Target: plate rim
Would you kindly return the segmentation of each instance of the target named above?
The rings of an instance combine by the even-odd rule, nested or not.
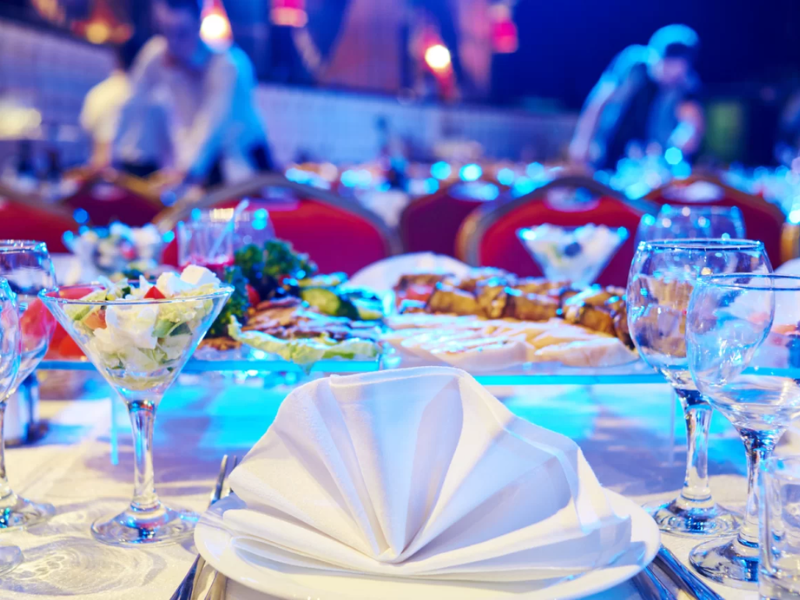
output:
[[[561,600],[568,600],[601,593],[628,581],[644,570],[654,559],[661,545],[661,534],[656,523],[643,508],[630,499],[620,494],[604,488],[611,504],[615,511],[628,514],[643,526],[645,554],[636,565],[610,566],[588,572],[582,577],[561,582],[545,588],[513,595],[520,600],[534,600],[548,598],[557,598]],[[253,579],[231,571],[226,574],[220,558],[211,550],[205,540],[209,536],[230,535],[226,530],[206,523],[201,518],[196,527],[194,537],[195,545],[200,555],[216,570],[237,583],[253,591],[278,598],[290,599],[296,597],[299,588],[303,588],[303,594],[310,592],[317,594],[324,593],[327,600],[347,600],[339,592],[313,589],[294,582],[281,582],[280,579],[285,576],[279,572],[273,571],[277,576],[271,580],[281,585],[268,586]],[[615,576],[600,581],[589,588],[583,586],[578,590],[569,590],[570,587],[584,583],[597,573],[609,574],[617,571]],[[552,596],[552,592],[563,588],[567,587],[565,595]],[[262,569],[266,567],[254,567],[241,559],[241,564],[253,569]],[[379,577],[367,576],[371,579],[380,580]],[[424,583],[424,580],[415,580],[414,583]],[[545,590],[549,592],[547,596],[541,595]]]

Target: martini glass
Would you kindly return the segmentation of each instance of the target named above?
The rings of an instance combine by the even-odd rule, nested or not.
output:
[[[5,396],[12,387],[16,378],[20,362],[20,339],[19,316],[15,296],[8,285],[6,279],[0,278],[0,396]],[[18,547],[0,546],[0,575],[9,572],[21,562],[22,558],[21,552]],[[4,464],[2,460],[2,448],[0,445],[0,465]],[[0,410],[0,430],[2,427],[2,420],[3,412]]]
[[[518,238],[541,269],[547,279],[553,281],[571,280],[576,286],[587,287],[592,284],[629,235],[625,228],[611,228],[601,225],[588,224],[580,227],[563,227],[547,224],[532,228],[524,228],[517,231]]]
[[[9,389],[0,389],[0,420],[4,413],[9,398],[21,383],[32,374],[46,353],[55,328],[54,320],[37,296],[43,290],[53,289],[56,283],[53,265],[45,243],[23,240],[0,240],[0,277],[5,278],[11,291],[15,294],[19,316],[20,354],[19,366],[16,376]],[[13,492],[8,482],[5,466],[4,450],[4,439],[0,431],[0,530],[19,529],[40,523],[55,515],[55,510],[52,505],[33,502],[19,496]]]
[[[156,410],[164,394],[176,378],[233,291],[231,286],[222,286],[216,291],[202,295],[163,299],[93,301],[85,296],[104,289],[102,284],[91,286],[66,286],[41,294],[41,298],[59,322],[72,337],[127,406],[134,436],[135,473],[133,498],[128,508],[118,515],[96,521],[92,526],[93,536],[105,543],[120,545],[151,545],[177,542],[191,535],[199,515],[189,511],[168,508],[161,503],[156,493],[152,454],[153,430]]]

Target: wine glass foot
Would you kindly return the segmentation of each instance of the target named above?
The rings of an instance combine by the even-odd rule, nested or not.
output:
[[[110,519],[101,519],[92,524],[92,532],[95,538],[101,542],[113,545],[160,545],[178,543],[193,535],[195,526],[199,516],[191,511],[171,509],[163,507],[154,514],[146,515],[130,508],[122,513]]]
[[[7,530],[14,530],[26,528],[45,522],[55,515],[55,509],[52,505],[44,503],[37,503],[15,495],[6,503],[0,503],[0,531]]]
[[[715,504],[707,508],[685,508],[681,506],[678,499],[667,503],[657,502],[647,504],[643,507],[654,519],[662,532],[678,535],[691,536],[717,536],[731,534],[738,530],[740,523],[739,517],[727,510]]]
[[[17,567],[22,562],[23,558],[21,550],[15,546],[2,546],[0,549],[0,576],[4,575]]]
[[[689,555],[690,562],[697,572],[706,577],[715,581],[731,587],[753,590],[757,588],[759,565],[758,547],[750,547],[739,543],[736,536],[730,536],[719,540],[709,541],[695,548]]]

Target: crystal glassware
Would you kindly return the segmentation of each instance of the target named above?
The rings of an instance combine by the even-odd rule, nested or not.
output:
[[[800,600],[800,507],[800,459],[796,457],[773,457],[760,464],[759,483],[759,536],[760,552],[759,591],[761,598],[775,600]]]
[[[0,276],[6,279],[9,287],[16,297],[19,316],[20,338],[20,361],[16,378],[8,390],[0,396],[0,415],[4,414],[8,399],[22,382],[32,374],[46,353],[55,328],[55,321],[37,296],[42,290],[54,289],[56,282],[53,266],[45,244],[41,242],[20,240],[0,240]],[[31,526],[46,520],[56,513],[52,505],[33,502],[15,494],[9,485],[6,473],[4,455],[0,452],[0,529],[16,529]],[[4,440],[0,433],[0,448],[4,448]]]
[[[126,510],[110,519],[102,519],[92,524],[92,532],[98,540],[112,544],[151,544],[176,542],[192,534],[198,515],[188,511],[167,508],[160,501],[155,491],[152,455],[153,430],[156,409],[166,391],[174,381],[233,291],[231,286],[222,286],[216,291],[202,295],[160,299],[91,301],[86,294],[103,289],[99,284],[93,287],[81,286],[66,286],[40,295],[45,304],[127,406],[133,430],[135,475],[133,499]]]
[[[228,266],[232,265],[234,260],[234,230],[228,225],[234,209],[214,209],[202,211],[197,209],[192,211],[190,220],[178,222],[177,231],[178,253],[178,263],[181,268],[191,264],[202,266],[218,272]]]
[[[777,442],[792,420],[800,415],[800,278],[768,274],[729,273],[701,277],[693,292],[687,315],[687,345],[691,375],[699,390],[713,406],[728,418],[742,437],[748,462],[748,497],[745,519],[737,535],[706,543],[691,551],[690,562],[702,574],[719,582],[737,587],[755,588],[759,570],[757,487],[758,466],[770,457]]]
[[[0,397],[6,397],[11,389],[15,384],[20,362],[20,337],[19,316],[15,296],[5,279],[0,278]],[[21,562],[22,556],[20,549],[12,546],[0,546],[0,575],[9,572]],[[4,469],[4,448],[0,445],[0,468]],[[0,411],[0,430],[2,430],[4,411]]]
[[[674,389],[682,405],[687,429],[688,446],[686,475],[680,496],[665,504],[655,504],[648,507],[662,531],[684,535],[717,535],[731,532],[738,526],[737,519],[714,502],[708,483],[707,460],[708,436],[712,410],[705,397],[698,391],[691,378],[685,338],[686,313],[695,281],[700,275],[735,271],[763,273],[772,272],[762,242],[743,240],[701,239],[697,240],[641,242],[632,263],[627,290],[628,320],[631,336],[643,360],[664,375]]]
[[[562,227],[548,224],[544,224],[533,228],[524,228],[517,231],[518,238],[541,269],[547,279],[553,281],[571,280],[577,286],[587,287],[593,283],[622,244],[628,237],[628,232],[624,227],[612,228],[602,225],[589,224],[579,227]]]
[[[646,215],[642,217],[637,233],[637,241],[644,241],[670,239],[696,239],[700,238],[743,239],[745,235],[745,228],[741,212],[737,207],[670,205],[666,204],[662,206],[657,215]]]

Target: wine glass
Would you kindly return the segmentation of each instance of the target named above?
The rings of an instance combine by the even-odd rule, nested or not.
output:
[[[6,397],[15,382],[20,362],[20,337],[19,316],[15,296],[5,279],[0,278],[0,397]],[[21,562],[22,554],[18,547],[0,547],[0,575],[9,572]],[[0,444],[0,467],[4,483],[4,448]],[[0,430],[2,430],[4,411],[0,410]],[[5,487],[6,492],[11,493],[6,482]]]
[[[771,267],[761,242],[745,240],[700,239],[641,242],[632,263],[627,291],[628,320],[631,336],[643,360],[664,375],[674,389],[682,405],[686,422],[688,447],[686,475],[680,495],[669,503],[649,506],[651,513],[662,531],[684,535],[717,535],[732,532],[738,525],[737,519],[714,502],[708,483],[707,462],[708,436],[712,410],[705,397],[699,392],[691,379],[685,341],[686,312],[695,282],[700,274],[735,272],[770,273]]]
[[[103,518],[92,524],[92,532],[98,540],[110,544],[131,545],[173,543],[192,535],[198,515],[189,511],[167,508],[160,501],[155,490],[152,454],[153,429],[156,409],[166,391],[174,381],[233,291],[231,286],[221,286],[215,291],[201,295],[159,299],[147,298],[139,300],[125,299],[107,300],[103,286],[97,284],[92,286],[65,286],[39,295],[49,309],[127,406],[133,429],[135,478],[133,498],[127,510],[109,519]],[[91,295],[102,290],[102,300],[93,300]]]
[[[16,295],[19,314],[20,342],[20,358],[17,376],[6,393],[0,395],[0,414],[4,413],[8,399],[22,382],[32,374],[46,353],[55,328],[55,321],[37,296],[41,290],[52,289],[56,283],[53,265],[45,244],[41,242],[22,240],[0,240],[0,276],[6,279],[11,290]],[[0,529],[14,529],[26,527],[45,521],[56,513],[52,505],[33,502],[16,495],[9,486],[6,473],[4,455],[0,452]],[[4,448],[4,438],[0,432],[0,448]]]
[[[664,204],[657,215],[643,215],[637,233],[637,241],[647,241],[661,239],[691,239],[704,238],[743,239],[745,235],[745,228],[740,209],[736,207],[714,206],[693,206]]]
[[[737,535],[706,543],[694,549],[690,555],[690,562],[702,574],[719,582],[738,587],[754,588],[758,578],[759,557],[758,534],[757,477],[760,464],[771,456],[777,442],[792,420],[800,415],[800,287],[800,278],[770,274],[730,273],[701,277],[693,292],[687,315],[687,339],[689,366],[697,387],[713,406],[728,418],[741,435],[747,455],[748,471],[748,498],[745,519]]]

